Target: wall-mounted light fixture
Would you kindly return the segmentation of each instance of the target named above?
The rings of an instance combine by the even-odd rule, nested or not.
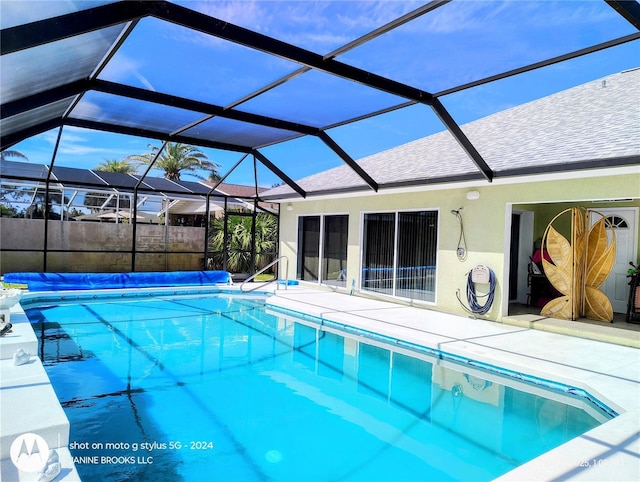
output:
[[[293,205],[290,203],[288,203],[286,207],[287,211],[293,211]]]
[[[475,200],[479,199],[480,195],[479,191],[475,190],[471,190],[473,191],[468,191],[466,194],[466,199],[471,200]]]

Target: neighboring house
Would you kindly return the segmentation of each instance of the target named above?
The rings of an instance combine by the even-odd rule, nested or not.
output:
[[[308,193],[304,200],[286,185],[265,192],[263,198],[283,202],[280,218],[280,254],[290,258],[288,277],[331,286],[348,292],[355,291],[422,304],[447,312],[466,313],[455,295],[457,291],[466,306],[467,274],[479,263],[494,270],[497,282],[494,302],[486,317],[499,320],[508,314],[509,302],[528,303],[528,269],[535,239],[541,238],[551,218],[571,205],[597,210],[616,221],[617,262],[603,289],[612,301],[614,312],[626,312],[628,262],[638,262],[638,213],[640,202],[640,69],[615,74],[469,123],[461,127],[496,175],[491,183],[480,177],[476,166],[446,131],[362,159],[358,162],[380,187],[375,193],[347,164],[300,180],[296,183]],[[477,284],[478,294],[489,286]]]
[[[170,204],[169,208],[170,220],[170,225],[203,226],[206,213],[206,201],[176,200]],[[256,188],[252,186],[234,184],[222,183],[216,188],[216,192],[228,196],[230,196],[227,201],[226,208],[231,211],[242,211],[251,212],[254,208],[254,203],[251,198],[256,197]],[[225,204],[223,200],[213,197],[209,204],[210,215],[213,217],[219,217],[223,215],[225,211]],[[258,202],[259,209],[274,213],[277,213],[277,203],[272,203]],[[208,181],[202,183],[210,187],[214,187],[214,183]],[[267,188],[258,188],[258,194],[268,190]]]
[[[216,188],[216,190],[228,196],[232,196],[245,201],[253,210],[253,199],[256,195],[260,196],[269,190],[270,188],[258,187],[256,192],[256,186],[222,183]],[[277,213],[279,208],[278,203],[259,201],[258,204],[258,210],[274,213]],[[213,187],[213,183],[209,182],[203,183]]]
[[[77,216],[70,218],[76,221],[89,222],[125,223],[131,223],[132,211],[129,209],[123,209],[119,211],[112,210],[108,210]],[[141,224],[160,224],[160,218],[154,213],[138,211],[136,215],[136,223]]]

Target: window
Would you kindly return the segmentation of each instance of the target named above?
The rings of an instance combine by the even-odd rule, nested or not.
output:
[[[624,229],[628,228],[628,225],[625,219],[619,216],[614,215],[606,217],[606,228],[620,229]]]
[[[388,213],[369,213],[364,215],[362,274],[362,289],[415,300],[435,301],[435,281],[437,246],[437,229],[438,215],[437,211],[416,211],[414,212]]]
[[[348,215],[327,215],[325,216],[304,216],[299,218],[298,229],[298,249],[297,280],[314,281],[335,286],[346,287],[346,266],[348,226]]]

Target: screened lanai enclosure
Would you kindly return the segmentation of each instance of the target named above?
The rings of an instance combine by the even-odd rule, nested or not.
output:
[[[635,1],[398,1],[300,2],[274,1],[71,1],[0,1],[1,103],[2,270],[128,270],[222,269],[251,273],[277,255],[278,205],[271,203],[362,191],[375,192],[413,186],[495,179],[534,173],[591,169],[592,161],[510,165],[477,148],[477,142],[462,125],[500,110],[615,72],[637,67],[640,32],[640,5]],[[366,230],[372,241],[362,261],[373,291],[388,292],[384,270],[407,268],[394,290],[430,292],[435,242],[430,215],[399,214],[404,233],[390,233],[388,215],[366,217]],[[100,153],[126,157],[154,143],[160,156],[168,142],[197,146],[219,165],[221,183],[252,185],[253,194],[242,196],[224,191],[221,184],[165,179],[154,172],[157,156],[143,170],[130,175],[96,171]],[[299,246],[297,270],[299,279],[329,279],[342,286],[346,240],[346,222],[339,212],[334,215],[298,220]],[[391,164],[376,178],[356,160],[441,131],[467,159],[444,173],[435,162],[408,173]],[[351,169],[338,188],[312,175],[346,164]],[[407,238],[397,246],[394,261],[386,258],[393,235]],[[637,162],[627,157],[606,159],[607,167]]]
[[[251,273],[263,267],[276,257],[278,204],[257,203],[256,196],[244,199],[227,195],[207,184],[117,173],[59,167],[49,170],[48,166],[4,160],[2,164],[2,182],[0,186],[0,207],[2,220],[2,270],[63,271],[164,271],[218,269],[240,274]]]

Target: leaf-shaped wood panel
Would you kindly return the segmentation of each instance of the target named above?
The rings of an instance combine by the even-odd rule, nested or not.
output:
[[[612,241],[609,242],[606,229],[605,218],[602,218],[593,225],[588,236],[585,285],[597,288],[602,285],[610,273],[615,262],[615,233],[612,231]]]
[[[572,251],[571,246],[567,239],[551,226],[549,226],[546,234],[544,246],[553,262],[557,267],[562,268],[571,265],[572,259]]]
[[[587,242],[587,246],[586,255],[588,260],[600,258],[602,256],[608,245],[608,240],[604,217],[595,223],[594,224],[589,231]]]
[[[601,286],[610,274],[615,262],[615,257],[616,253],[615,248],[615,244],[611,244],[604,252],[600,258],[596,259],[587,259],[587,269],[585,281],[585,285],[590,287],[597,288]]]
[[[582,316],[603,321],[611,321],[613,317],[611,303],[605,294],[597,288],[605,281],[611,270],[615,261],[615,242],[609,243],[604,216],[587,231],[590,211],[583,208],[574,207],[563,211],[554,217],[547,227],[543,241],[543,246],[551,257],[552,263],[543,259],[543,265],[547,278],[556,289],[564,295],[547,303],[540,312],[544,316],[574,320]],[[571,240],[569,241],[552,226],[555,220],[569,212],[571,213]]]
[[[611,303],[607,296],[601,291],[596,288],[587,286],[585,289],[585,308],[584,313],[587,318],[600,321],[613,322],[613,312]]]
[[[583,208],[572,208],[572,216],[573,230],[577,236],[582,236],[585,231],[585,214],[586,210]]]
[[[543,307],[540,314],[547,317],[563,319],[573,319],[572,314],[572,305],[571,300],[569,296],[561,296],[550,301]]]
[[[564,295],[571,295],[572,279],[571,273],[566,269],[560,268],[545,260],[542,261],[543,267],[546,276],[549,281],[558,291]]]

